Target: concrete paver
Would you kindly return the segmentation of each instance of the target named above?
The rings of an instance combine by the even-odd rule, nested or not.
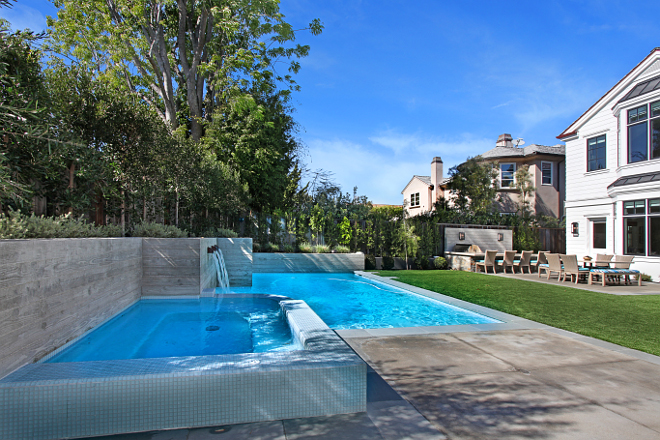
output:
[[[307,418],[287,420],[283,421],[285,431],[287,440],[334,440],[341,439],[364,440],[385,440],[376,426],[371,420],[367,413],[357,413],[355,414],[349,414],[324,417]]]
[[[246,439],[255,440],[286,440],[283,425],[281,421],[275,421],[271,422],[265,422],[223,426],[206,428],[190,429],[186,440],[242,440]]]

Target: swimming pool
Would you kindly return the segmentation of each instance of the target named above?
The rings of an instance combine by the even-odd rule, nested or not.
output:
[[[422,296],[409,291],[351,274],[341,273],[289,273],[283,274],[262,273],[253,275],[253,286],[232,288],[231,292],[242,293],[263,293],[286,296],[291,298],[305,301],[329,327],[336,330],[349,329],[367,329],[430,326],[499,323],[502,321]]]
[[[278,301],[285,298],[270,298],[266,297],[246,298],[217,297],[193,299],[142,299],[103,325],[97,328],[46,361],[51,363],[192,356],[198,356],[294,350],[302,348],[292,338],[291,330]]]

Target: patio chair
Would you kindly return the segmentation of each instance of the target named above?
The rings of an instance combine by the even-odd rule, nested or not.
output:
[[[634,256],[624,255],[617,255],[613,257],[613,261],[610,265],[611,268],[616,269],[620,269],[629,270],[632,262],[633,262]],[[624,276],[624,284],[631,284],[630,279],[630,274],[624,274],[620,275],[614,275],[618,283],[620,283],[621,276]]]
[[[514,271],[514,262],[516,251],[505,251],[503,260],[502,265],[503,269],[503,273],[506,273],[507,267],[511,267],[511,272],[513,275]]]
[[[477,262],[475,265],[475,271],[478,272],[478,268],[482,266],[484,267],[484,273],[488,273],[486,268],[491,267],[493,268],[493,273],[495,273],[495,262],[497,251],[495,250],[487,250],[485,255],[484,262]]]
[[[539,266],[540,270],[544,270],[546,272],[548,281],[550,278],[552,273],[558,273],[558,282],[563,274],[563,269],[560,258],[559,254],[546,253],[545,256],[548,262],[546,266],[545,264]]]
[[[539,279],[540,277],[540,265],[547,265],[547,260],[545,256],[546,253],[543,251],[539,251],[538,254],[537,258],[530,261],[530,266],[532,266],[536,268]]]
[[[576,255],[570,255],[560,254],[560,258],[563,263],[564,271],[563,281],[567,281],[566,280],[567,275],[570,275],[571,283],[573,280],[573,276],[575,276],[575,283],[577,284],[579,280],[580,276],[585,276],[585,282],[588,275],[591,269],[579,267]]]
[[[594,266],[594,268],[610,268],[610,264],[608,263],[604,263],[607,261],[611,261],[614,256],[615,255],[603,254],[597,254],[596,257],[596,262]]]
[[[521,274],[524,273],[523,267],[527,267],[529,275],[530,273],[531,275],[531,269],[530,264],[532,255],[532,251],[523,251],[520,260],[514,260],[514,268],[519,268]]]

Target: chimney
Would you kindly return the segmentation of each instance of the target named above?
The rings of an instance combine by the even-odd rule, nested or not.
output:
[[[433,185],[432,196],[432,203],[435,203],[442,194],[442,190],[440,188],[440,183],[443,178],[443,163],[440,157],[434,157],[431,164],[431,184]]]
[[[513,146],[513,140],[511,134],[509,134],[505,133],[500,135],[496,143],[496,147],[507,147],[512,148]]]

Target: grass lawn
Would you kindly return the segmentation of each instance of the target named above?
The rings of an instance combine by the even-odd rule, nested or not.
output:
[[[566,287],[460,271],[377,271],[379,275],[393,277],[402,282],[469,302],[573,332],[607,341],[660,356],[660,295],[619,296]]]

